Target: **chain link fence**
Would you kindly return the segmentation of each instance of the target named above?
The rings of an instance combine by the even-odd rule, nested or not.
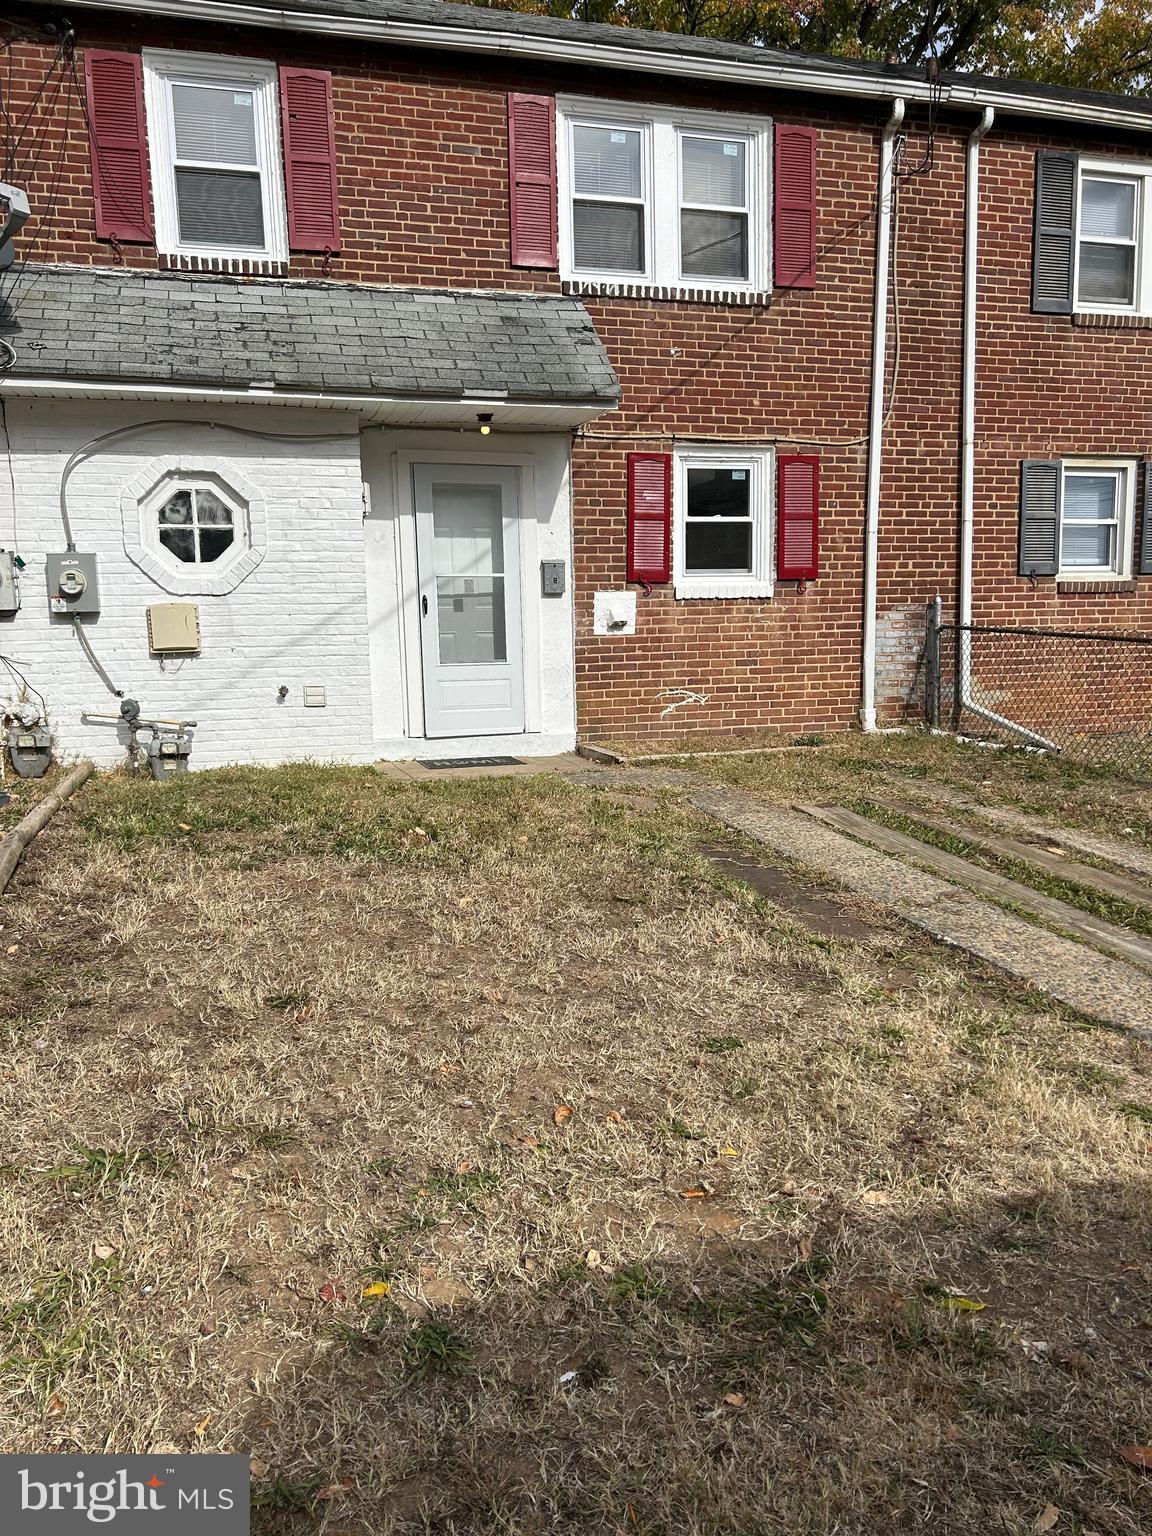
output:
[[[1152,635],[1071,631],[940,623],[937,609],[929,605],[925,662],[928,723],[962,734],[1058,752],[1068,757],[1152,778]]]

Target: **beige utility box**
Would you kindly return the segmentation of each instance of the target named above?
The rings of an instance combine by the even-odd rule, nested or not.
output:
[[[193,653],[201,651],[201,643],[198,604],[190,602],[154,603],[147,608],[148,635],[150,651],[156,654]]]

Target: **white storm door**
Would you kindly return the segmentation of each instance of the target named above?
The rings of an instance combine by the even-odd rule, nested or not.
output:
[[[522,733],[525,729],[518,521],[519,475],[515,467],[419,464],[413,466],[426,737],[446,737]]]

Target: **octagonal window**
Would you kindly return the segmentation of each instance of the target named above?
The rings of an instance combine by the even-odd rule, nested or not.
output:
[[[179,488],[173,489],[157,509],[158,535],[161,546],[178,560],[190,564],[206,565],[217,561],[233,548],[237,535],[237,511],[223,499],[216,489],[204,484],[182,484]]]

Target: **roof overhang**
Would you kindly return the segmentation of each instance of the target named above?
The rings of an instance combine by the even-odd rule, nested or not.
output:
[[[494,431],[568,431],[617,408],[612,401],[546,403],[477,395],[448,398],[424,398],[294,391],[256,386],[244,390],[126,381],[108,381],[55,377],[33,377],[0,376],[0,394],[9,398],[131,402],[221,406],[284,407],[346,413],[355,416],[360,426],[420,427],[476,430],[479,415],[490,416]]]
[[[690,51],[614,45],[608,40],[515,33],[479,24],[465,26],[281,9],[273,5],[236,4],[226,0],[72,0],[73,5],[106,11],[120,11],[445,50],[517,57],[717,82],[882,101],[898,96],[910,102],[938,100],[949,106],[978,110],[991,105],[1001,114],[1075,122],[1152,133],[1152,103],[1078,102],[1020,89],[1011,82],[949,80],[936,89],[926,78],[872,73],[815,59],[786,62],[767,52],[764,60],[722,58]]]

